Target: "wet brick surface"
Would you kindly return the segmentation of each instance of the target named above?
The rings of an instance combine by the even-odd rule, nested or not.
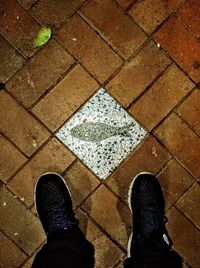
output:
[[[174,244],[174,249],[182,256],[185,268],[200,268],[199,247],[199,230],[200,222],[198,210],[199,204],[200,152],[200,97],[199,93],[200,73],[200,0],[89,0],[58,1],[54,0],[0,0],[0,229],[0,250],[1,268],[30,268],[36,253],[46,239],[33,205],[34,186],[41,173],[48,171],[58,172],[63,175],[71,191],[75,209],[81,228],[87,237],[96,247],[96,268],[122,268],[126,252],[127,242],[131,229],[131,214],[127,202],[129,186],[133,178],[138,172],[147,171],[157,175],[165,196],[168,221],[168,228]],[[147,135],[115,168],[103,182],[69,148],[56,138],[57,132],[97,93],[100,88],[104,88],[116,101],[132,117],[147,130]],[[33,44],[35,37],[42,26],[51,26],[53,33],[48,43],[36,49]],[[121,146],[125,150],[126,133],[120,132]],[[112,113],[104,111],[108,121],[117,115],[115,108]],[[94,115],[92,111],[84,120],[90,120]],[[113,160],[119,155],[115,151]],[[102,108],[105,100],[101,100]],[[106,140],[112,141],[113,137]]]

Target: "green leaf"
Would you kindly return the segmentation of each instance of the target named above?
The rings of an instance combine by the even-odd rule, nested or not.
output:
[[[37,35],[37,36],[34,41],[34,47],[40,47],[48,42],[51,36],[51,34],[52,32],[50,27],[45,27],[41,28]]]

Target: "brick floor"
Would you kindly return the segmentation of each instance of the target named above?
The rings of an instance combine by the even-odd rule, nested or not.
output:
[[[184,24],[175,17],[171,17],[155,34],[155,38],[161,45],[170,55],[188,74],[197,84],[200,80],[199,61],[200,63],[200,48],[199,41],[188,29]],[[190,49],[187,48],[190,47]]]
[[[184,0],[173,0],[169,1],[155,0],[144,0],[142,1],[134,1],[136,2],[132,7],[129,12],[130,14],[137,23],[149,34],[153,32],[162,22],[184,2]]]
[[[94,79],[90,76],[88,74],[80,65],[78,65],[68,74],[67,74],[63,80],[44,98],[34,107],[33,111],[36,116],[46,125],[53,131],[54,131],[84,103],[95,91],[99,86]],[[52,118],[48,116],[52,113],[55,115]]]
[[[193,83],[191,83],[189,79],[175,65],[171,65],[159,78],[149,89],[129,110],[134,117],[145,126],[148,130],[152,130],[179,102],[188,94],[193,87]]]
[[[1,266],[2,267],[19,267],[23,261],[25,261],[27,257],[14,243],[1,232],[0,233],[0,241],[1,245],[4,245],[0,248]],[[9,253],[9,254],[6,253],[10,252]]]
[[[100,182],[83,164],[79,161],[77,161],[70,167],[64,175],[64,178],[67,184],[70,188],[72,196],[74,197],[73,200],[73,204],[74,208],[77,208],[97,187],[100,183]],[[81,189],[79,188],[80,184],[82,185]],[[81,183],[84,181],[84,184]]]
[[[24,60],[22,56],[14,48],[1,34],[0,36],[0,78],[1,82],[6,82],[7,79],[14,74],[17,69],[23,64]]]
[[[200,263],[198,254],[195,253],[199,251],[198,250],[200,245],[199,238],[199,230],[185,217],[174,207],[172,207],[167,214],[169,221],[168,225],[168,229],[174,242],[174,249],[182,256],[184,256],[185,261],[192,267],[198,267]]]
[[[158,47],[152,42],[150,42],[129,62],[125,65],[115,77],[108,83],[106,87],[109,91],[123,106],[128,107],[140,94],[144,92],[147,87],[159,76],[170,63],[170,61]]]
[[[58,38],[62,43],[77,59],[82,64],[92,73],[94,77],[98,79],[100,82],[104,82],[111,74],[119,68],[123,61],[120,58],[95,32],[80,16],[74,15],[71,20],[67,21],[60,29],[58,32]]]
[[[12,141],[22,152],[28,156],[32,155],[47,139],[51,134],[46,130],[44,126],[42,125],[23,108],[6,92],[2,91],[0,94],[0,131]]]
[[[176,206],[199,228],[200,228],[200,216],[197,212],[196,214],[196,206],[199,202],[200,196],[200,187],[198,183],[195,183],[185,194],[178,202]]]
[[[23,268],[31,268],[31,266],[33,262],[35,255],[36,254],[32,255],[32,257],[27,260],[22,267]]]
[[[26,162],[27,158],[10,142],[4,137],[1,134],[0,139],[0,146],[1,150],[0,155],[0,180],[6,182],[22,165]]]
[[[121,259],[123,255],[123,251],[112,242],[109,238],[105,236],[96,224],[90,219],[86,216],[83,211],[79,210],[77,214],[80,220],[80,227],[81,229],[84,233],[89,241],[92,242],[96,249],[95,256],[96,259],[95,266],[101,268],[102,266],[105,267],[112,267]]]
[[[131,4],[137,1],[138,0],[117,0],[118,4],[125,9],[128,9],[126,8],[130,7]]]
[[[155,134],[171,152],[175,155],[190,172],[197,178],[200,176],[200,140],[198,135],[185,123],[176,114],[172,113],[154,132]]]
[[[0,226],[1,230],[5,232],[7,236],[11,238],[15,243],[29,255],[39,246],[41,245],[45,238],[44,231],[41,229],[39,221],[31,212],[27,210],[25,206],[18,200],[7,190],[1,187],[0,192],[0,201],[1,205],[0,208],[1,219]],[[15,214],[15,218],[13,221],[13,214]]]
[[[2,18],[0,22],[0,30],[5,36],[9,38],[18,49],[27,56],[31,54],[36,50],[33,46],[33,44],[34,38],[40,28],[39,25],[15,0],[11,0],[5,1],[1,0],[0,3],[0,9]]]
[[[33,157],[27,164],[9,183],[9,187],[11,188],[13,192],[21,198],[23,198],[26,205],[31,206],[33,202],[34,187],[37,180],[40,175],[41,174],[48,171],[54,171],[59,173],[63,173],[66,169],[73,161],[75,159],[73,155],[59,142],[54,138],[45,145],[40,152]]]
[[[64,21],[68,18],[72,16],[76,11],[85,1],[86,0],[81,0],[67,1],[63,0],[57,1],[55,0],[51,1],[45,0],[40,0],[30,9],[30,13],[43,25],[49,25],[55,28],[58,28],[62,23]],[[56,11],[56,12],[53,11],[57,10]]]
[[[145,171],[150,172],[155,174],[159,172],[167,163],[171,157],[169,153],[150,135],[144,142],[141,146],[134,151],[110,177],[107,182],[108,186],[125,202],[127,203],[128,193],[129,187],[133,177],[134,177],[140,172]],[[153,152],[154,150],[156,153],[155,155]]]
[[[192,128],[199,134],[200,134],[200,110],[199,103],[198,101],[200,97],[200,93],[198,89],[195,89],[192,93],[177,109],[178,114],[185,119]]]
[[[162,187],[165,199],[166,206],[166,210],[170,207],[191,187],[194,182],[194,180],[192,176],[173,158],[173,159],[169,161],[167,165],[162,169],[158,176],[159,181]]]
[[[132,179],[138,172],[147,171],[156,174],[164,192],[169,232],[174,243],[174,249],[183,257],[184,267],[200,268],[199,247],[199,236],[200,220],[198,210],[199,205],[200,151],[200,110],[199,106],[200,60],[200,0],[173,0],[169,1],[157,0],[76,0],[72,1],[40,0],[0,0],[0,172],[0,242],[2,246],[0,250],[1,268],[30,268],[36,253],[46,239],[33,205],[33,191],[37,179],[43,172],[52,171],[62,174],[70,188],[74,202],[74,209],[80,221],[80,226],[87,237],[95,246],[96,267],[102,268],[123,267],[123,261],[126,256],[127,241],[131,231],[131,214],[127,204],[127,193]],[[101,181],[65,146],[55,136],[55,132],[85,104],[100,87],[104,87],[128,112],[132,116],[148,130],[148,135],[114,171],[105,181]],[[41,26],[50,26],[54,33],[47,44],[38,49],[34,48],[33,41]]]
[[[19,100],[24,106],[29,107],[34,104],[61,75],[72,65],[74,61],[70,55],[59,45],[56,41],[52,40],[41,50],[25,65],[10,79],[6,85],[7,90]]]
[[[18,0],[18,1],[25,9],[29,9],[37,0]]]
[[[106,39],[108,39],[110,43],[120,51],[124,57],[128,57],[145,41],[146,37],[140,28],[127,16],[123,12],[117,5],[114,1],[110,0],[100,0],[96,1],[91,1],[87,4],[81,9],[81,13],[104,35]]]
[[[111,192],[102,184],[94,193],[94,194],[90,196],[82,206],[84,210],[92,218],[108,233],[112,236],[111,237],[123,247],[126,248],[127,240],[130,235],[131,231],[131,221],[130,210]]]
[[[195,34],[199,37],[200,37],[200,30],[198,26],[200,22],[200,6],[192,0],[188,1],[187,1],[180,10],[177,15],[187,24],[194,33]]]

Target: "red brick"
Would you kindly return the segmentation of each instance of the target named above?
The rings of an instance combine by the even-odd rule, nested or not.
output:
[[[125,202],[127,202],[128,196],[128,190],[133,178],[139,173],[145,171],[150,172],[154,174],[158,173],[166,163],[170,160],[170,156],[165,150],[153,137],[149,136],[140,147],[135,150],[122,164],[107,181],[107,185]],[[157,153],[153,155],[153,150]]]
[[[197,268],[200,266],[199,248],[200,248],[199,232],[192,224],[192,223],[187,220],[176,208],[172,207],[167,214],[168,220],[168,230],[174,244],[173,245],[174,248],[180,255],[190,266],[190,267]]]
[[[120,6],[121,6],[125,9],[128,9],[126,8],[130,7],[131,4],[137,1],[138,0],[116,0]]]
[[[26,209],[24,205],[15,198],[13,196],[10,192],[5,189],[6,188],[1,187],[0,192],[0,227],[6,234],[8,236],[20,247],[30,256],[36,248],[40,246],[45,239],[45,235],[41,225],[39,221],[30,211]]]
[[[200,215],[197,210],[198,206],[199,208],[200,200],[200,185],[197,183],[195,183],[186,193],[178,202],[176,205],[192,222],[200,229]]]
[[[28,56],[33,53],[34,49],[34,47],[33,43],[36,36],[40,28],[39,26],[27,12],[14,0],[0,0],[0,12],[1,16],[0,25],[0,31],[5,35],[14,43],[16,47],[22,51],[26,56]]]
[[[41,24],[46,25],[50,25],[56,28],[58,28],[61,24],[64,21],[68,18],[72,16],[76,11],[85,1],[86,0],[76,0],[70,1],[62,0],[56,1],[58,0],[50,0],[52,1],[46,0],[40,0],[31,8],[30,12]]]
[[[117,264],[119,265],[115,266],[115,268],[124,268],[124,264],[123,266],[124,261],[121,262]]]
[[[171,111],[178,103],[183,97],[185,97],[194,86],[192,82],[188,78],[176,65],[171,65],[163,74],[152,86],[130,109],[130,111],[137,120],[144,126],[149,130],[151,130]]]
[[[183,103],[178,109],[178,113],[198,132],[199,135],[200,133],[200,108],[199,104],[200,96],[200,92],[197,88]]]
[[[48,138],[50,134],[43,126],[24,109],[16,103],[16,101],[5,92],[3,90],[0,94],[0,131],[6,136],[14,143],[28,156],[32,155]]]
[[[36,1],[37,3],[37,0],[17,0],[25,9],[29,9]]]
[[[192,174],[196,177],[200,177],[200,140],[196,133],[189,128],[188,125],[183,122],[176,114],[172,113],[167,118],[155,131],[154,133],[161,141],[179,160],[190,172]]]
[[[188,189],[194,182],[194,180],[192,176],[174,159],[172,159],[169,163],[161,172],[158,177],[160,183],[162,187],[164,196],[165,198],[165,208],[166,210],[178,200]]]
[[[30,209],[34,215],[38,217],[37,213],[34,202],[33,204],[30,208]]]
[[[125,65],[122,69],[111,81],[106,87],[115,98],[123,104],[123,106],[127,107],[131,104],[134,99],[138,97],[155,78],[170,64],[170,61],[165,55],[153,42],[149,42],[132,60]]]
[[[120,245],[126,248],[129,235],[131,231],[131,213],[129,209],[112,193],[103,185],[101,185],[86,201],[82,206],[85,211],[108,233],[110,234],[113,239],[117,241]]]
[[[79,161],[74,163],[70,169],[65,173],[64,178],[71,191],[73,199],[73,204],[74,208],[77,208],[97,187],[100,183],[100,181],[82,164]]]
[[[141,1],[138,1],[134,4],[129,12],[130,14],[137,23],[149,34],[155,30],[168,16],[170,14],[174,11],[182,4],[184,0],[172,0],[168,1],[158,0],[145,0]]]
[[[101,82],[104,82],[123,62],[112,50],[87,24],[87,23],[77,15],[76,15],[64,24],[58,32],[58,37],[65,47],[68,48],[71,53]]]
[[[95,249],[95,266],[96,268],[109,267],[115,267],[116,262],[123,256],[123,252],[102,232],[93,222],[93,221],[88,218],[82,211],[79,211],[78,216],[79,221],[80,219],[80,227],[86,236],[87,239],[94,245]]]
[[[164,24],[154,36],[157,41],[172,57],[190,76],[194,81],[199,82],[200,80],[200,72],[199,68],[200,56],[200,43],[188,30],[176,17],[172,17]]]
[[[33,110],[34,114],[42,120],[50,129],[54,131],[82,105],[97,89],[99,85],[96,82],[79,64],[49,93],[49,94],[39,102]]]
[[[0,256],[1,262],[0,267],[4,268],[9,267],[20,267],[21,263],[22,263],[26,260],[27,256],[9,239],[1,232],[0,233],[0,245],[1,243],[0,252]]]
[[[183,6],[178,13],[178,16],[190,27],[192,31],[200,37],[200,26],[199,28],[200,22],[200,4],[199,6],[192,1],[194,0],[188,0]]]
[[[7,90],[12,93],[15,97],[27,107],[29,107],[35,103],[43,93],[45,93],[48,88],[72,65],[74,61],[72,58],[56,41],[52,40],[41,50],[18,72],[15,75],[7,84]]]
[[[199,6],[200,6],[200,4],[199,0],[192,0],[193,2],[194,3]]]
[[[23,268],[31,268],[32,266],[33,260],[34,262],[35,255],[34,255],[26,261],[22,267]]]
[[[2,136],[0,134],[0,149],[1,147],[0,154],[0,180],[4,181],[5,183],[13,174],[13,173],[17,171],[22,164],[24,164],[27,159],[6,139]]]
[[[15,71],[21,66],[24,61],[23,57],[16,51],[6,39],[1,35],[0,36],[0,81],[2,82],[6,82],[7,79],[14,74]]]
[[[31,206],[33,203],[34,187],[37,180],[43,173],[47,172],[51,172],[63,173],[68,166],[75,160],[75,157],[59,142],[54,138],[44,146],[40,152],[34,156],[28,164],[14,177],[8,185],[15,194],[20,197],[24,199],[24,203],[28,206]]]
[[[145,41],[146,37],[144,33],[128,16],[124,14],[123,10],[117,5],[117,3],[111,0],[97,0],[95,1],[91,1],[82,8],[81,13],[88,18],[91,22],[117,49],[127,58]]]
[[[191,268],[185,263],[183,263],[183,268]]]

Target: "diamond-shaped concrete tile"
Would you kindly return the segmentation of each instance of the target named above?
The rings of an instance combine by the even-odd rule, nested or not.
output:
[[[66,145],[101,179],[106,179],[111,173],[128,154],[143,140],[147,133],[114,99],[102,88],[56,133],[56,136]]]

